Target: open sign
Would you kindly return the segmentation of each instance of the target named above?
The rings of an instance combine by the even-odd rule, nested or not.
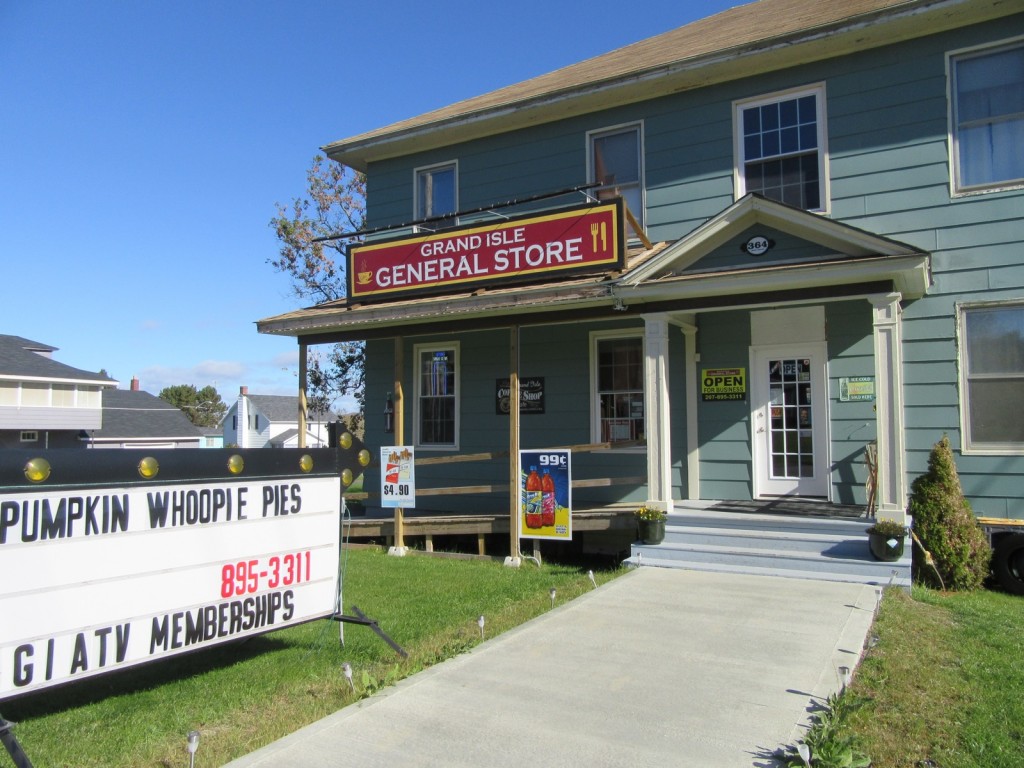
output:
[[[727,400],[744,400],[746,395],[746,368],[730,368],[728,369],[702,369],[701,385],[702,399],[706,401]]]

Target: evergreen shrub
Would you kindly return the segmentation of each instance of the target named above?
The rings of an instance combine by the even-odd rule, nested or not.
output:
[[[968,501],[963,494],[948,436],[944,435],[930,453],[927,473],[918,477],[912,484],[908,512],[913,518],[913,529],[922,544],[933,556],[935,568],[941,576],[942,582],[940,586],[932,568],[925,563],[923,557],[913,557],[914,580],[936,587],[944,586],[947,590],[970,591],[979,588],[989,575],[991,562],[991,549]]]

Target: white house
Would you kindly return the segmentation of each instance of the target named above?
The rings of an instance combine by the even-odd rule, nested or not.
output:
[[[249,394],[247,386],[242,386],[237,400],[229,409],[221,421],[225,447],[233,445],[242,448],[296,448],[299,444],[299,399],[294,396],[264,395]],[[328,424],[340,418],[332,412],[320,413],[310,411],[307,416],[305,446],[311,448],[326,447],[328,443]]]

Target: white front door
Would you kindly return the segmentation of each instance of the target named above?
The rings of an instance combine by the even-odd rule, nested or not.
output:
[[[789,496],[828,497],[827,443],[828,439],[827,396],[825,373],[826,348],[824,344],[802,344],[798,345],[776,345],[754,348],[752,356],[752,408],[755,496]]]

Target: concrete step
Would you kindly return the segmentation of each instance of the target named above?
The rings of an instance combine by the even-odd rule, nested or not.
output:
[[[866,530],[874,521],[866,518],[845,518],[790,516],[771,514],[721,512],[698,509],[688,509],[669,514],[664,542],[657,545],[633,544],[627,564],[760,574],[885,585],[892,583],[909,589],[911,577],[911,548],[909,538],[903,559],[894,563],[878,561],[870,554]]]

